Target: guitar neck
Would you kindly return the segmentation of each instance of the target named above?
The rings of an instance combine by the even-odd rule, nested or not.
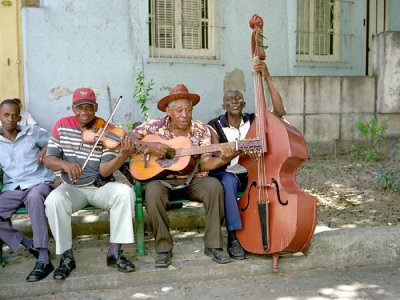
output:
[[[176,152],[175,157],[180,157],[196,155],[206,153],[208,153],[220,151],[223,145],[228,145],[235,146],[236,149],[236,142],[230,142],[231,143],[210,144],[212,145],[202,146],[193,146],[189,148],[182,148],[176,149]]]

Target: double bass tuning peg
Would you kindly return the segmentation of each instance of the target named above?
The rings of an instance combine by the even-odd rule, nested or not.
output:
[[[263,48],[261,49],[266,49],[269,47],[263,43],[267,38],[267,36],[262,34],[262,31],[260,31],[257,36],[257,41],[258,47]]]

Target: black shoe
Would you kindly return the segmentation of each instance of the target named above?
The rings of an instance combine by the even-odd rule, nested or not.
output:
[[[231,262],[232,260],[229,256],[227,252],[226,252],[221,248],[205,248],[204,253],[206,255],[212,257],[212,260],[221,264],[223,264]]]
[[[169,252],[163,252],[157,253],[155,260],[155,263],[156,267],[168,267],[171,263],[171,259],[173,255],[172,256],[172,251],[167,251]]]
[[[239,260],[242,260],[246,258],[245,253],[243,249],[238,240],[234,240],[231,245],[232,246],[228,247],[228,253],[231,258]]]
[[[30,254],[32,254],[37,260],[39,257],[39,250],[33,247],[32,247],[28,250]],[[50,250],[48,250],[48,255],[50,259]]]
[[[107,265],[113,267],[115,267],[118,271],[123,272],[131,272],[135,271],[135,265],[127,259],[122,255],[123,250],[119,250],[117,254],[114,254],[110,256],[108,254],[107,259]]]
[[[60,260],[60,262],[59,266],[55,271],[53,275],[53,278],[56,280],[65,280],[70,274],[72,270],[76,268],[76,265],[74,257],[70,257],[63,254]]]
[[[26,280],[29,282],[35,282],[40,280],[48,276],[54,269],[54,267],[50,261],[46,264],[47,263],[40,262],[38,261],[35,266],[33,270],[31,272],[27,277]]]

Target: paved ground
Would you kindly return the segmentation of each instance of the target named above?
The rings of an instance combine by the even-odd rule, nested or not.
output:
[[[323,270],[299,271],[281,274],[270,274],[254,276],[239,276],[231,278],[204,280],[193,282],[154,284],[136,286],[133,282],[131,287],[105,290],[101,289],[78,292],[69,292],[44,296],[39,299],[164,299],[274,299],[296,300],[307,299],[317,300],[328,299],[400,299],[400,286],[395,283],[399,281],[400,264],[395,265],[375,267],[364,267],[334,270],[330,269]]]
[[[203,230],[173,231],[175,245],[172,265],[166,269],[158,269],[154,267],[154,242],[149,235],[146,240],[147,256],[137,257],[135,245],[124,246],[124,254],[135,262],[137,272],[124,274],[106,266],[106,253],[108,245],[108,235],[87,235],[74,239],[74,250],[77,263],[77,268],[66,281],[58,282],[53,280],[51,275],[38,283],[27,283],[25,278],[34,265],[35,261],[26,250],[21,249],[15,254],[4,248],[8,263],[5,268],[0,269],[0,299],[12,298],[71,299],[118,299],[122,298],[141,299],[159,298],[164,299],[292,299],[400,299],[400,226],[330,230],[317,233],[305,255],[301,254],[288,255],[280,258],[279,262],[280,272],[276,274],[271,273],[272,261],[270,256],[248,255],[248,259],[223,265],[217,264],[203,254]],[[52,255],[53,264],[58,264],[58,258]],[[54,254],[54,242],[49,247]]]

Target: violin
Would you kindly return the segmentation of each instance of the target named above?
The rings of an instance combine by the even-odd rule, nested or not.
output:
[[[104,120],[97,118],[91,128],[83,130],[82,135],[82,140],[86,143],[91,144],[95,144],[98,139],[100,143],[107,148],[113,151],[119,149],[122,141],[126,135],[125,131],[121,128],[113,127],[109,126],[104,130]]]
[[[114,114],[122,99],[122,95],[118,99],[116,104],[109,117],[106,122],[100,118],[96,118],[90,126],[82,132],[82,140],[89,144],[93,144],[92,148],[85,161],[82,167],[82,171],[84,170],[98,143],[101,142],[105,145],[104,146],[112,150],[117,149],[120,145],[125,136],[125,132],[121,128],[117,128],[112,125],[109,126],[111,120]]]

